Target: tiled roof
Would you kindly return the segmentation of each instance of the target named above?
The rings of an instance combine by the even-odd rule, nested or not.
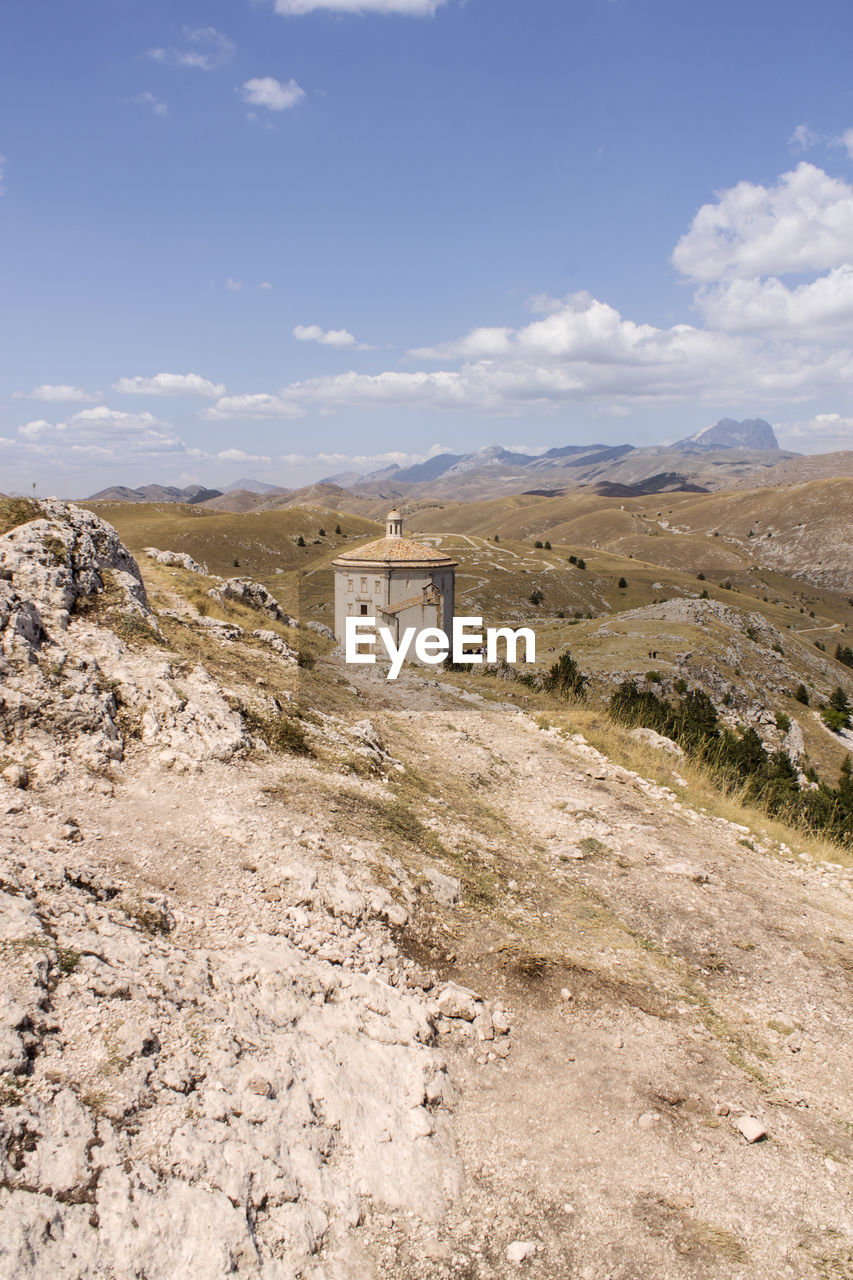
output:
[[[423,595],[421,594],[406,599],[388,607],[379,606],[379,612],[386,615],[394,616],[410,608],[423,606],[424,602]]]
[[[437,565],[450,566],[456,563],[451,558],[436,550],[421,543],[402,537],[386,537],[346,552],[339,556],[334,563],[372,562],[381,563],[413,562]]]

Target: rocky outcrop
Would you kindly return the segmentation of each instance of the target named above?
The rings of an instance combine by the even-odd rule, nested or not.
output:
[[[43,517],[15,527],[0,539],[0,615],[16,606],[9,603],[14,596],[27,610],[37,612],[42,628],[57,632],[66,630],[71,614],[78,602],[102,595],[109,590],[121,608],[151,622],[152,618],[138,566],[114,529],[91,512],[56,500],[46,500],[40,503]]]
[[[273,619],[282,623],[286,626],[297,627],[299,622],[286,613],[279,603],[263,584],[244,578],[238,577],[219,581],[219,585],[209,590],[207,594],[221,605],[227,600],[234,600],[265,613]]]
[[[164,763],[186,768],[206,759],[226,759],[252,745],[240,716],[234,712],[201,666],[183,672],[162,648],[159,624],[148,603],[138,566],[109,524],[72,504],[49,500],[40,504],[42,516],[0,537],[0,727],[5,754],[37,780],[56,779],[75,764],[95,773],[123,759],[129,741],[158,747]]]
[[[387,865],[400,897],[378,887],[360,862],[367,853],[348,845],[334,865],[310,850],[311,839],[271,840],[248,900],[231,900],[220,930],[199,946],[197,917],[76,853],[93,828],[67,836],[64,848],[33,835],[38,828],[52,835],[50,816],[34,803],[27,817],[0,789],[0,809],[21,814],[19,833],[0,849],[0,933],[4,938],[0,1034],[0,1274],[31,1280],[47,1275],[99,1276],[106,1256],[115,1280],[185,1274],[205,1280],[231,1274],[270,1278],[351,1276],[347,1237],[367,1213],[388,1209],[435,1222],[462,1189],[448,1112],[455,1098],[438,1039],[454,1030],[464,1039],[504,1045],[510,1025],[501,1007],[489,1008],[474,992],[452,983],[441,985],[396,950],[388,925],[405,923],[414,891],[403,868]]]
[[[192,573],[207,575],[208,569],[206,564],[201,564],[192,558],[188,553],[166,550],[162,551],[154,547],[146,547],[145,552],[148,557],[168,567],[176,567],[183,568]]]

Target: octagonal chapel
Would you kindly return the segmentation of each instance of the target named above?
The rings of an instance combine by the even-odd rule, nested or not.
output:
[[[388,627],[397,643],[406,628],[413,627],[418,631],[428,627],[438,627],[450,635],[454,615],[455,561],[426,545],[404,537],[402,516],[393,509],[387,516],[385,537],[342,554],[333,561],[335,576],[335,634],[340,641],[344,639],[346,617],[351,616],[375,617],[378,625]]]

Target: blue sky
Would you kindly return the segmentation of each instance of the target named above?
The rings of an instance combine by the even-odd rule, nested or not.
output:
[[[835,0],[405,0],[42,0],[6,8],[0,45],[0,488],[82,494],[108,483],[226,483],[247,474],[284,484],[498,442],[531,449],[595,440],[653,443],[691,433],[722,416],[767,416],[786,446],[805,452],[853,447],[853,7]]]

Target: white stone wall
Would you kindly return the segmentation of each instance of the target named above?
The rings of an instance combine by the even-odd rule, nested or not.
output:
[[[441,627],[450,634],[454,611],[454,574],[452,569],[421,569],[417,567],[402,567],[389,570],[378,567],[371,569],[356,566],[335,569],[335,633],[339,641],[343,641],[346,616],[376,616],[380,625],[389,625],[394,631],[394,619],[382,618],[381,610],[422,594],[425,588],[435,586],[442,598],[441,605],[415,606],[396,616],[399,635],[407,627]]]

